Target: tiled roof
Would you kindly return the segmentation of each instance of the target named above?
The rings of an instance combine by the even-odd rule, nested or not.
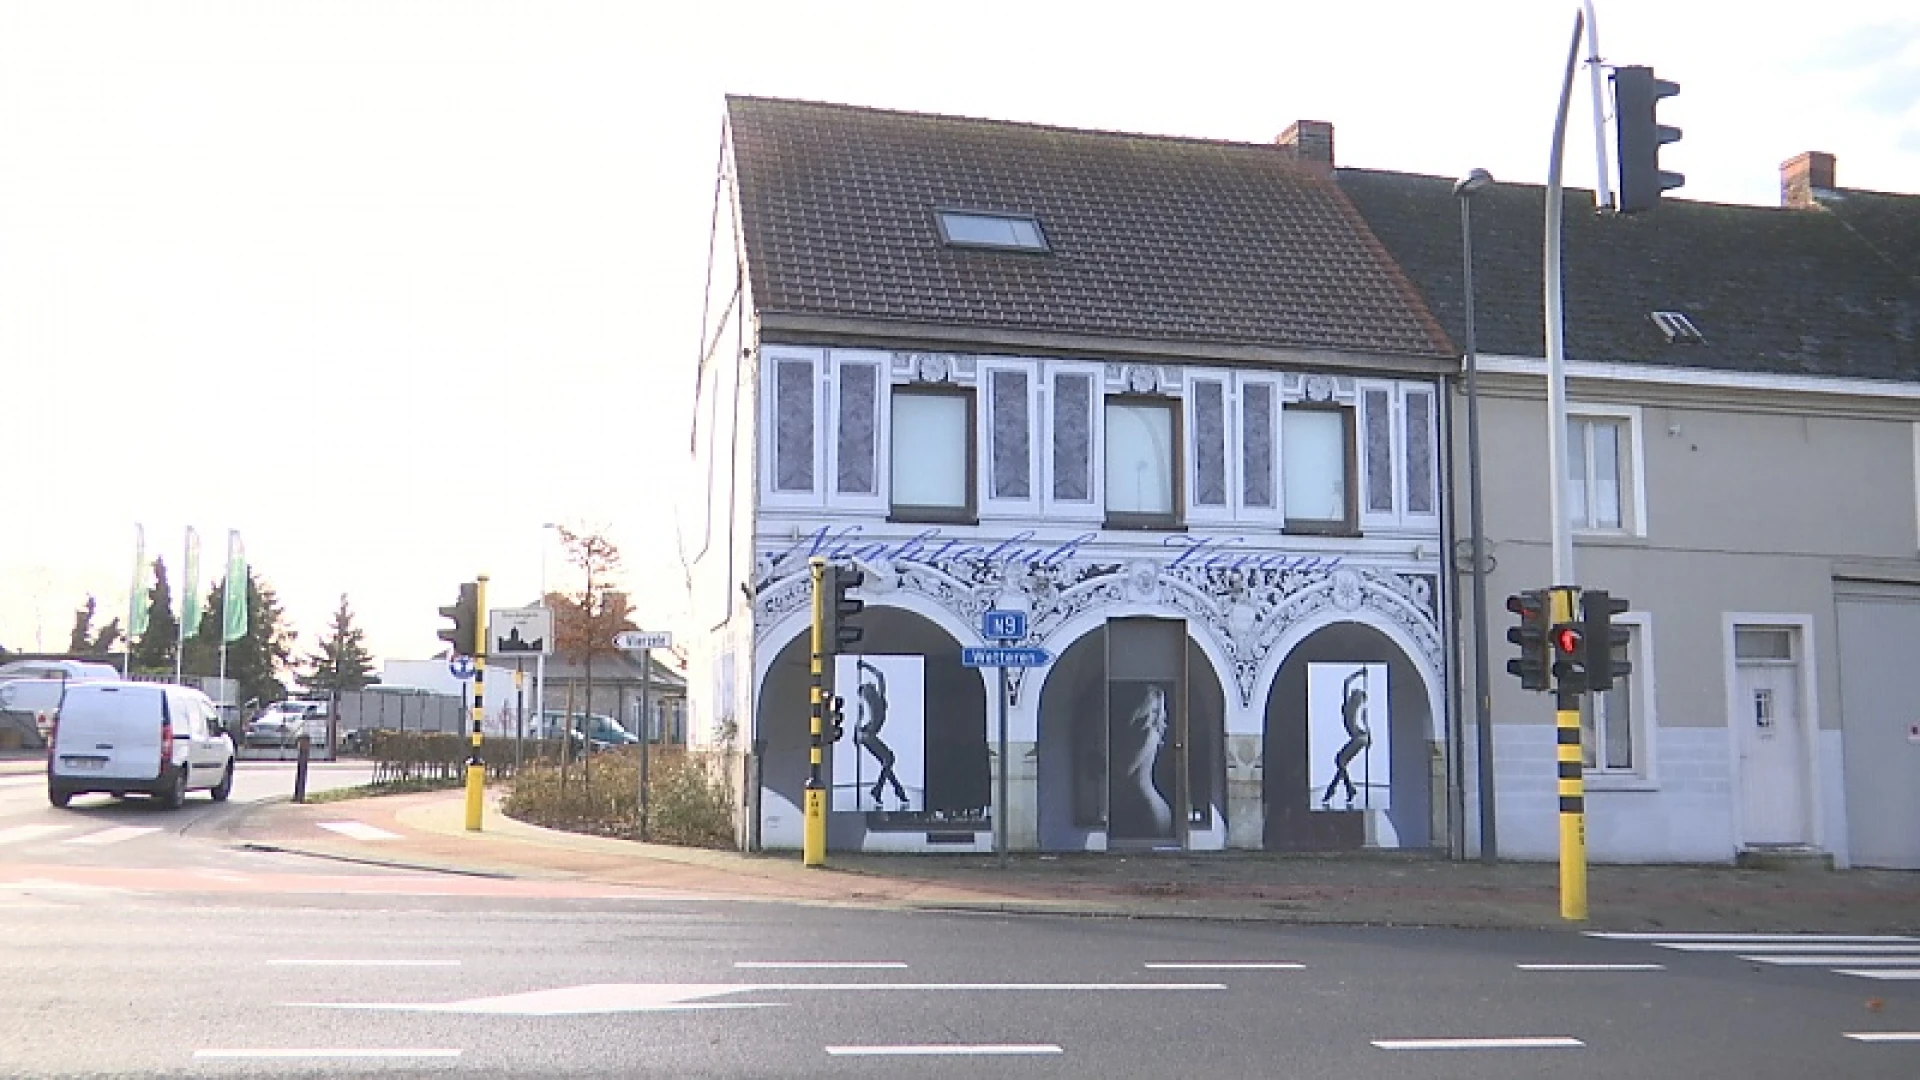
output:
[[[1920,197],[1846,198],[1850,212],[1724,205],[1668,198],[1652,211],[1634,215],[1596,215],[1591,191],[1564,192],[1562,274],[1567,356],[1571,360],[1644,363],[1753,372],[1920,380],[1920,280],[1899,264],[1920,261]],[[1535,357],[1544,356],[1542,260],[1545,194],[1540,186],[1495,185],[1473,197],[1476,340],[1482,353]],[[1417,286],[1454,340],[1464,341],[1460,208],[1448,178],[1342,168],[1337,181]],[[1649,316],[1654,310],[1684,313],[1706,339],[1702,343],[1670,344]]]
[[[1406,281],[1332,182],[1299,164],[1281,147],[1084,131],[763,98],[728,98],[753,299],[762,312],[934,324],[972,329],[1310,349],[1431,358],[1455,354]],[[952,248],[941,243],[936,208],[1036,215],[1053,250],[1046,254]]]

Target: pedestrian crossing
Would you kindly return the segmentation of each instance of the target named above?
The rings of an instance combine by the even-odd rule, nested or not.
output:
[[[0,848],[22,847],[41,842],[52,842],[93,847],[109,846],[141,838],[162,831],[159,827],[121,826],[87,830],[71,836],[76,826],[61,824],[33,824],[0,828]]]
[[[1747,962],[1785,967],[1821,967],[1840,975],[1880,981],[1920,981],[1920,937],[1897,935],[1686,933],[1589,932],[1587,936],[1601,939],[1643,943],[1670,951],[1731,956]]]

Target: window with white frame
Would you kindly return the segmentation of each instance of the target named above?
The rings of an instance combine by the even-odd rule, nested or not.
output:
[[[1571,525],[1578,531],[1642,534],[1636,458],[1637,448],[1637,416],[1629,412],[1600,412],[1575,409],[1568,419],[1567,502]]]
[[[1174,400],[1116,395],[1107,397],[1104,404],[1105,464],[1105,491],[1108,527],[1165,528],[1179,524],[1180,437],[1177,404]]]
[[[1281,426],[1282,443],[1281,458],[1287,530],[1300,532],[1351,532],[1355,528],[1353,411],[1347,408],[1312,405],[1290,405],[1284,410]]]
[[[975,466],[976,456],[974,400],[972,392],[964,388],[903,386],[891,388],[891,517],[900,521],[938,521],[971,523],[975,518]]]
[[[1650,683],[1650,659],[1645,648],[1646,626],[1641,616],[1616,615],[1612,624],[1628,631],[1627,641],[1613,646],[1616,666],[1623,662],[1632,665],[1629,674],[1616,675],[1611,690],[1582,695],[1580,715],[1582,758],[1585,771],[1601,776],[1642,777],[1648,775],[1647,750],[1648,715],[1652,706],[1643,688]]]

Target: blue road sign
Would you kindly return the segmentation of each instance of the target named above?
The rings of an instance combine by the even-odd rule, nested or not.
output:
[[[1047,650],[1037,648],[965,647],[962,650],[962,664],[968,667],[1038,667],[1047,665],[1054,658]]]
[[[990,610],[982,614],[981,632],[983,637],[996,640],[1018,640],[1026,637],[1028,630],[1027,613],[1011,610]]]
[[[449,662],[449,672],[457,679],[464,681],[472,678],[475,670],[474,661],[470,656],[456,655]]]

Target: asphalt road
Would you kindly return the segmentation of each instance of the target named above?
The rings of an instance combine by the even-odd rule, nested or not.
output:
[[[1864,1042],[1848,1034],[1920,1031],[1920,982],[1870,984],[1823,967],[1759,965],[1727,951],[1675,951],[1651,943],[1549,933],[1307,928],[1175,921],[966,916],[661,899],[332,894],[219,896],[100,888],[1,893],[0,1075],[900,1076],[1291,1077],[1912,1077],[1920,1074],[1920,1041]],[[1628,965],[1614,970],[1523,970],[1521,964]],[[1475,1049],[1431,1040],[1524,1040]]]

